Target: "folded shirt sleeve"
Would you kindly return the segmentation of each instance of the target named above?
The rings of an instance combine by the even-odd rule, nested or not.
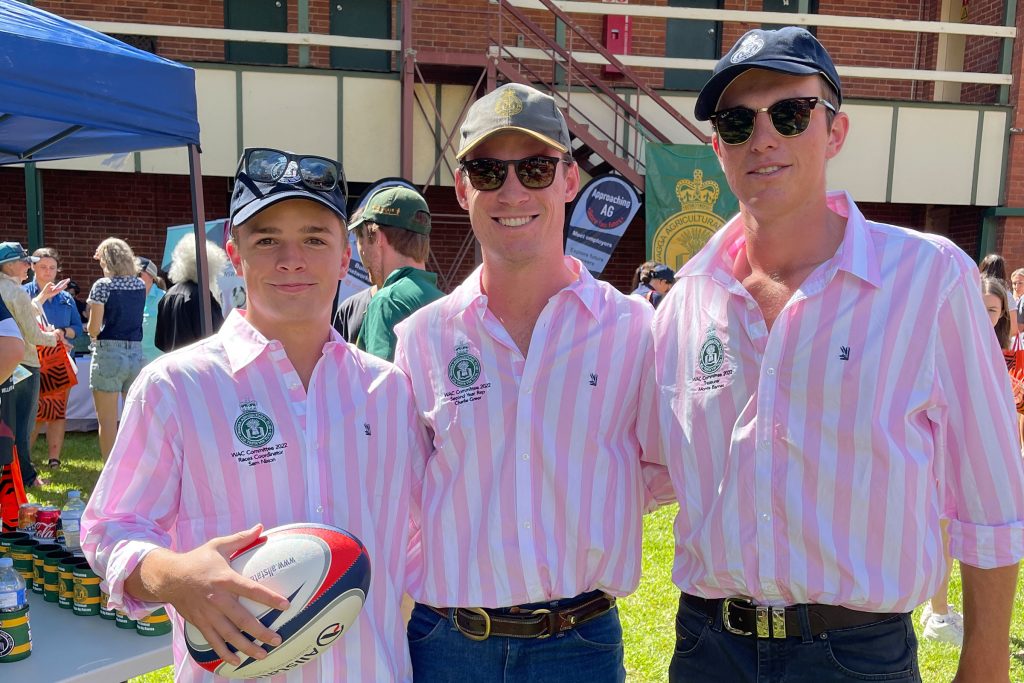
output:
[[[170,548],[173,542],[173,527],[177,520],[180,498],[181,474],[181,441],[178,421],[171,408],[171,396],[161,380],[155,378],[147,369],[135,382],[127,397],[117,440],[86,508],[82,521],[82,548],[91,565],[102,579],[102,585],[109,598],[109,607],[125,612],[132,618],[140,618],[163,605],[135,599],[125,591],[125,581],[149,552],[157,548]]]

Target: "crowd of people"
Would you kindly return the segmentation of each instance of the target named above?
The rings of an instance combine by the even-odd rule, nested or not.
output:
[[[987,257],[980,268],[946,238],[870,221],[847,193],[826,191],[825,171],[851,129],[830,55],[806,29],[750,30],[723,57],[697,98],[695,115],[713,124],[712,144],[740,210],[678,273],[656,261],[638,267],[632,296],[620,293],[563,252],[564,209],[581,187],[566,121],[552,98],[520,83],[503,85],[475,101],[462,121],[454,189],[480,246],[481,266],[445,297],[425,267],[432,217],[422,195],[402,187],[381,190],[349,217],[343,166],[327,157],[247,148],[236,173],[225,258],[245,280],[247,307],[229,312],[213,336],[162,333],[165,311],[192,310],[200,293],[194,269],[170,273],[176,284],[158,303],[155,327],[144,318],[158,274],[120,239],[105,240],[95,252],[104,274],[90,289],[85,329],[93,340],[92,382],[106,463],[83,518],[83,548],[114,608],[136,618],[167,604],[174,614],[175,680],[214,680],[185,653],[182,619],[196,627],[224,661],[262,660],[282,640],[240,601],[284,610],[288,598],[230,569],[226,558],[256,541],[263,528],[301,521],[338,525],[361,538],[375,567],[359,622],[322,656],[285,676],[288,681],[624,681],[625,673],[617,598],[635,591],[640,577],[642,515],[676,501],[674,582],[680,591],[670,682],[921,680],[910,611],[929,601],[925,635],[963,644],[957,681],[1008,681],[1010,616],[1024,539],[1024,470],[1014,392],[1024,271],[1013,271],[1011,300],[1003,260]],[[0,345],[0,375],[19,353],[24,377],[0,402],[34,412],[39,348],[67,344],[77,336],[55,253],[36,276],[34,296],[20,286],[34,260],[17,244],[0,245],[0,292],[17,325],[0,309],[0,343],[19,331],[25,343]],[[374,287],[335,307],[338,284],[350,263],[349,230]],[[951,610],[946,588],[952,560],[961,562],[964,614]],[[166,353],[145,365],[146,328]],[[121,425],[109,419],[119,394],[125,399]],[[50,324],[36,323],[49,304]]]

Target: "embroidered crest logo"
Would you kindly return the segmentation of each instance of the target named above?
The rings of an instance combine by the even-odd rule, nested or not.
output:
[[[462,388],[472,386],[480,377],[481,367],[478,359],[469,353],[469,345],[463,342],[455,347],[455,355],[450,362],[448,368],[448,375],[451,382],[456,386]]]
[[[523,103],[515,93],[509,88],[499,97],[495,105],[494,111],[497,115],[510,118],[521,112],[523,108]]]
[[[239,441],[248,446],[253,448],[265,445],[272,439],[275,433],[275,426],[269,416],[259,411],[256,403],[252,401],[247,401],[240,404],[241,413],[234,423],[234,432]]]
[[[761,51],[765,44],[763,38],[757,35],[751,35],[745,38],[737,50],[730,59],[730,62],[735,64],[746,60]]]
[[[290,161],[287,166],[285,172],[278,182],[289,184],[296,184],[300,182],[301,178],[297,164],[295,161]]]
[[[718,337],[713,326],[709,326],[705,341],[701,347],[698,362],[701,371],[706,375],[714,374],[720,370],[724,362],[724,347],[721,341]]]

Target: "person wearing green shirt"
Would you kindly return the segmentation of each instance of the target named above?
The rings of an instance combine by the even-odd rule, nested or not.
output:
[[[396,341],[394,327],[418,309],[442,297],[443,293],[436,287],[437,275],[424,269],[428,254],[431,217],[427,203],[420,194],[406,187],[388,187],[374,194],[368,201],[360,217],[349,228],[355,231],[357,246],[361,259],[378,291],[370,300],[356,343],[357,348],[389,361],[393,361]]]

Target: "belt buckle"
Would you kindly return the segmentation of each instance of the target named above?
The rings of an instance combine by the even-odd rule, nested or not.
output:
[[[723,627],[729,632],[736,635],[745,636],[754,636],[753,632],[736,628],[731,625],[730,618],[730,608],[732,603],[741,601],[749,603],[752,602],[746,597],[741,596],[725,598],[722,603],[722,619]],[[760,613],[758,613],[758,624],[760,627]]]
[[[461,608],[481,616],[484,620],[484,633],[481,635],[472,634],[463,629],[459,623],[458,614],[459,609],[456,609],[453,616],[453,620],[457,630],[465,637],[471,640],[479,642],[487,640],[491,632],[491,624],[490,615],[484,609],[477,607]]]
[[[547,618],[548,626],[548,632],[537,636],[536,639],[544,639],[548,638],[552,635],[552,631],[554,630],[551,618]],[[531,615],[540,615],[551,614],[551,609],[541,608],[530,612]]]

